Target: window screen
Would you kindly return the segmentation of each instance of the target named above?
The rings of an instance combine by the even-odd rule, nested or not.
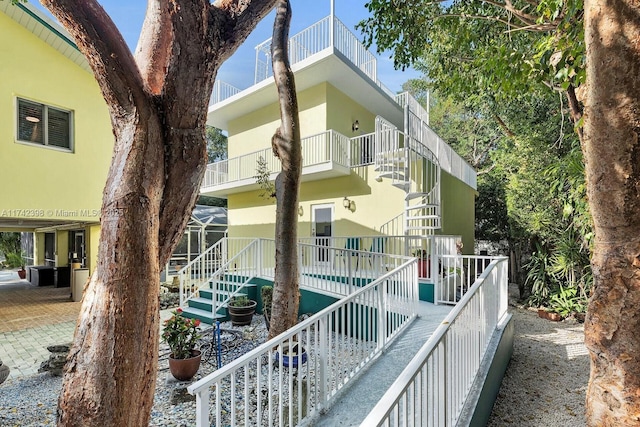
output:
[[[19,141],[27,142],[69,149],[71,149],[72,132],[71,128],[72,124],[71,112],[62,110],[42,104],[22,99],[18,99],[18,112],[17,135]]]

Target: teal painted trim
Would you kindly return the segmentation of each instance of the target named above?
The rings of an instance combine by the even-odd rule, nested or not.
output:
[[[434,303],[434,284],[432,283],[419,282],[419,300]]]
[[[341,276],[318,274],[313,274],[305,273],[305,275],[309,277],[313,277],[345,284],[349,283],[349,278],[345,276]],[[361,278],[356,278],[353,283],[358,287],[364,287],[370,283],[375,279]]]
[[[473,415],[469,424],[470,427],[482,427],[486,426],[492,411],[497,396],[501,386],[502,380],[506,371],[513,353],[513,347],[515,331],[515,326],[512,316],[502,331],[502,334],[488,372],[485,378]]]
[[[76,44],[67,37],[37,15],[32,11],[22,4],[17,2],[16,6],[20,8],[24,12],[26,13],[41,24],[63,40],[65,42],[78,51],[80,51]]]
[[[300,289],[301,298],[299,310],[299,314],[312,313],[316,313],[321,311],[332,304],[333,304],[340,299],[333,297],[318,293],[305,289]]]

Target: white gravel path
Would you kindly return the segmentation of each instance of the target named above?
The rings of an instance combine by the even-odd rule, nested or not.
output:
[[[504,378],[488,424],[489,427],[515,426],[524,427],[560,426],[564,427],[585,426],[585,396],[589,375],[589,358],[584,343],[584,326],[571,318],[560,322],[552,322],[538,317],[537,312],[519,307],[510,307],[515,321],[515,331],[514,354]]]

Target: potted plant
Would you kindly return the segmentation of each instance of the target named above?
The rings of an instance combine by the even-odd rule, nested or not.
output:
[[[238,326],[250,325],[257,304],[256,301],[250,300],[247,296],[243,295],[234,297],[228,304],[228,312],[233,326]]]
[[[21,268],[17,272],[21,280],[26,278],[26,271],[24,267],[24,259],[20,253],[15,252],[13,253],[6,253],[6,263],[8,267],[12,269],[17,268]]]
[[[418,277],[425,278],[429,276],[430,266],[430,259],[427,250],[423,249],[417,249],[413,254],[414,257],[418,258]]]
[[[268,285],[261,287],[262,309],[267,329],[269,331],[271,314],[273,293],[273,287]]]
[[[185,318],[182,314],[182,309],[179,308],[172,312],[172,317],[164,322],[164,327],[162,335],[163,340],[169,345],[171,352],[169,358],[169,366],[171,374],[177,379],[183,381],[191,379],[195,375],[199,368],[201,360],[201,351],[195,348],[201,336],[197,328],[200,324],[200,320]]]
[[[282,353],[282,363],[284,367],[289,367],[298,368],[302,364],[306,363],[307,357],[306,349],[296,341],[289,343],[285,343],[281,345]],[[276,352],[275,356],[276,358],[276,362],[279,362],[280,356],[279,352]]]

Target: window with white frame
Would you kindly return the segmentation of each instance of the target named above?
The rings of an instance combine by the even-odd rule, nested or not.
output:
[[[72,150],[72,112],[21,98],[17,98],[17,137],[18,141]]]

